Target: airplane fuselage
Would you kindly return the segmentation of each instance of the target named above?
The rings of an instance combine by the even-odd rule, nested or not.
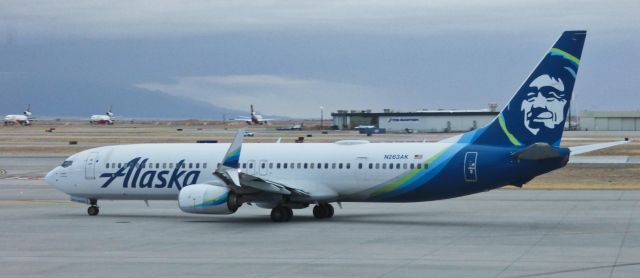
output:
[[[24,115],[6,115],[4,119],[4,124],[7,125],[13,124],[26,125],[30,125],[30,121],[28,116]]]
[[[109,125],[113,124],[113,118],[107,115],[92,115],[89,120],[89,122],[92,124],[103,125]]]
[[[459,143],[376,143],[353,142],[347,143],[288,144],[284,143],[262,144],[244,144],[240,164],[241,172],[284,184],[299,185],[310,188],[316,185],[333,191],[338,194],[334,201],[412,202],[445,199],[484,191],[510,184],[520,185],[539,174],[564,166],[566,161],[559,160],[555,163],[543,163],[537,168],[529,161],[517,161],[511,157],[512,149]],[[112,199],[175,200],[182,187],[217,179],[212,175],[228,148],[229,144],[138,144],[101,147],[84,151],[70,157],[71,165],[66,167],[59,166],[47,176],[47,181],[71,196],[92,199]]]

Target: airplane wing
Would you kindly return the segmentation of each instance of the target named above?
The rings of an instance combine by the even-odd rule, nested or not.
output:
[[[242,173],[239,168],[239,160],[244,132],[241,128],[237,133],[224,158],[223,161],[213,174],[224,180],[228,184],[237,188],[244,188],[248,187],[258,191],[289,196],[292,201],[327,201],[334,200],[338,196],[336,192],[324,185],[307,183],[292,185],[287,185],[250,174]]]
[[[625,141],[618,141],[612,142],[602,143],[587,145],[571,147],[569,148],[571,152],[570,155],[572,156],[589,152],[598,150],[615,146],[629,143],[631,141],[627,140],[623,140]]]

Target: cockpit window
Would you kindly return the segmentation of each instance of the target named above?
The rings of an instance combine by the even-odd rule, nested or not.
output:
[[[72,165],[73,161],[69,160],[65,161],[64,161],[61,166],[64,168],[68,167]]]

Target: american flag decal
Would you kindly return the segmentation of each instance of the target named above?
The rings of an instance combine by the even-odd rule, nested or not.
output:
[[[424,157],[422,155],[416,154],[414,157],[414,159],[421,159]]]

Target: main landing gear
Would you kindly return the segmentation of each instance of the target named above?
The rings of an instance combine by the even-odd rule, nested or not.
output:
[[[274,222],[287,222],[291,220],[293,216],[293,212],[291,207],[290,207],[280,205],[272,209],[271,214],[271,220]],[[332,205],[327,203],[323,203],[318,205],[314,206],[313,210],[313,214],[315,218],[319,219],[330,218],[334,215],[334,209]]]
[[[332,205],[327,203],[324,203],[314,206],[313,211],[313,215],[318,219],[331,218],[334,214],[334,209]]]
[[[271,220],[274,222],[287,222],[291,220],[293,216],[293,212],[291,208],[290,207],[282,206],[278,206],[274,208],[273,208],[271,212]]]
[[[88,215],[93,216],[94,216],[99,214],[99,208],[97,205],[97,200],[95,199],[90,199],[90,205],[88,209],[87,210]]]

